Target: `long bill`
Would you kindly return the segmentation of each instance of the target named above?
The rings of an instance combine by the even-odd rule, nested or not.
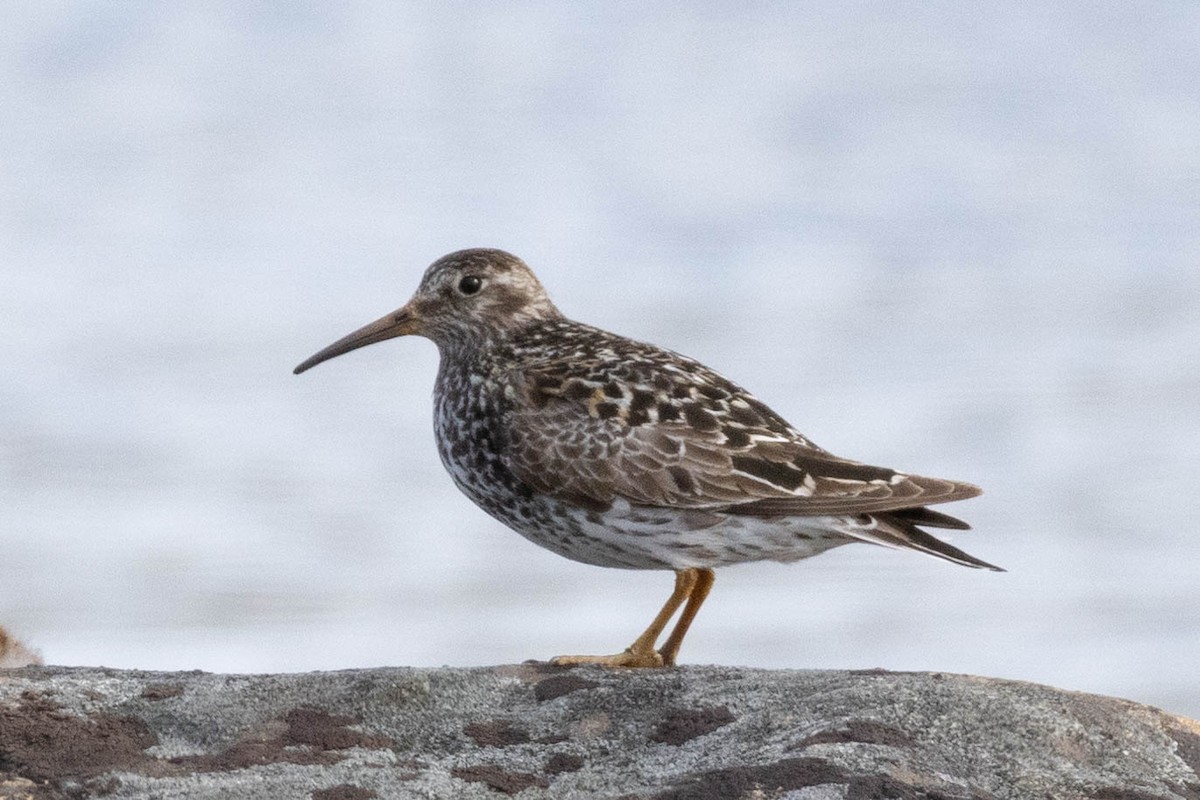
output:
[[[417,318],[407,305],[349,334],[311,356],[296,367],[292,372],[297,375],[322,362],[362,347],[397,337],[416,333],[419,323]]]

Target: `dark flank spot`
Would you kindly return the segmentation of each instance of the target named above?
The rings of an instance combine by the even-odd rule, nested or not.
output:
[[[671,389],[670,396],[676,399],[685,399],[691,397],[691,387],[687,384],[677,384]]]
[[[698,404],[692,403],[685,405],[683,412],[685,418],[688,424],[694,429],[701,432],[709,432],[717,430],[720,426],[717,418]]]
[[[158,743],[157,736],[141,721],[131,717],[100,713],[82,717],[63,713],[58,705],[37,694],[25,692],[17,707],[0,707],[0,770],[37,782],[85,778],[113,770],[131,770],[151,760],[142,751]]]
[[[769,764],[743,767],[735,767],[694,774],[682,784],[652,796],[652,800],[716,800],[720,798],[740,798],[760,794],[771,797],[782,791],[790,791],[831,783],[845,783],[849,778],[843,769],[822,759],[812,758],[790,758]]]
[[[609,419],[617,416],[620,411],[619,407],[615,404],[607,402],[602,402],[595,406],[597,416],[601,419]]]
[[[623,397],[623,390],[620,384],[614,381],[610,381],[603,387],[604,394],[609,397],[616,399]]]
[[[556,775],[561,773],[574,772],[580,770],[584,766],[585,762],[583,758],[577,755],[562,753],[554,753],[547,761],[544,771],[548,774]]]
[[[370,800],[379,796],[375,791],[347,784],[341,784],[324,789],[314,790],[311,794],[312,800]]]
[[[298,708],[288,712],[285,718],[288,728],[283,737],[285,743],[293,745],[308,745],[323,751],[346,749],[352,747],[361,747],[373,749],[386,747],[393,743],[387,737],[366,734],[351,729],[345,726],[361,721],[352,717],[331,715],[320,710],[305,708]]]
[[[540,702],[548,701],[576,691],[585,690],[597,687],[600,683],[567,674],[569,675],[556,675],[540,681],[534,687],[535,698]]]
[[[535,388],[548,392],[553,392],[561,388],[563,380],[560,376],[540,375],[534,380]]]
[[[724,429],[727,445],[734,448],[743,448],[750,444],[751,440],[750,435],[743,430],[728,427]]]
[[[654,742],[677,745],[708,734],[734,721],[736,717],[724,706],[714,707],[676,712],[665,717],[659,724],[649,739]]]
[[[652,380],[652,384],[655,389],[662,392],[665,392],[671,389],[672,383],[667,376],[660,374],[656,374]]]
[[[696,490],[696,484],[690,474],[685,468],[677,466],[671,466],[666,470],[679,491],[685,494],[693,494]]]
[[[528,773],[508,772],[498,765],[491,764],[451,769],[451,774],[458,779],[469,782],[484,783],[493,789],[509,795],[516,794],[532,786],[548,789],[549,783],[545,778]]]
[[[666,402],[658,403],[658,417],[660,421],[665,422],[678,421],[681,415],[678,409],[673,404]]]
[[[911,736],[899,728],[871,720],[851,720],[841,728],[822,731],[809,736],[798,743],[790,749],[801,749],[815,744],[852,742],[882,745],[900,748],[912,747],[914,742]]]
[[[152,683],[145,686],[140,696],[144,699],[154,702],[184,695],[184,688],[181,684],[161,683]]]
[[[798,488],[804,482],[804,472],[788,465],[747,456],[733,456],[731,460],[733,468],[744,473],[761,479],[773,485],[792,491]]]
[[[700,394],[712,400],[720,400],[729,397],[729,393],[720,387],[709,384],[700,385],[698,389]]]
[[[509,720],[492,720],[490,721],[470,723],[464,727],[463,732],[481,746],[488,747],[504,747],[512,745],[528,743],[531,737],[525,730],[515,726]]]
[[[627,423],[632,427],[643,425],[649,422],[650,418],[648,412],[643,409],[631,409],[628,414]]]

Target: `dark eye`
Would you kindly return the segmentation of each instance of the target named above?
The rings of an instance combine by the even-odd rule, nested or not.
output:
[[[464,295],[472,295],[476,293],[482,288],[483,280],[477,276],[469,275],[462,278],[458,285],[458,290]]]

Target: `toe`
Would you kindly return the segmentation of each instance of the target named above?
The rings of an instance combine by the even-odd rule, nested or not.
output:
[[[611,667],[638,668],[654,668],[664,666],[664,661],[662,657],[657,651],[651,650],[643,652],[636,652],[628,649],[620,653],[602,656],[574,655],[558,656],[551,659],[550,663],[557,666],[596,665]]]

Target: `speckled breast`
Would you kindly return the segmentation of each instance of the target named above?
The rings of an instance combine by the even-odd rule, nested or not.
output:
[[[439,373],[434,400],[434,423],[439,456],[458,488],[482,509],[532,542],[570,559],[603,566],[632,566],[612,553],[616,548],[609,544],[581,535],[584,521],[568,504],[537,493],[516,478],[504,463],[503,454],[507,436],[504,425],[512,408],[503,385],[488,377],[486,372],[442,369]]]

